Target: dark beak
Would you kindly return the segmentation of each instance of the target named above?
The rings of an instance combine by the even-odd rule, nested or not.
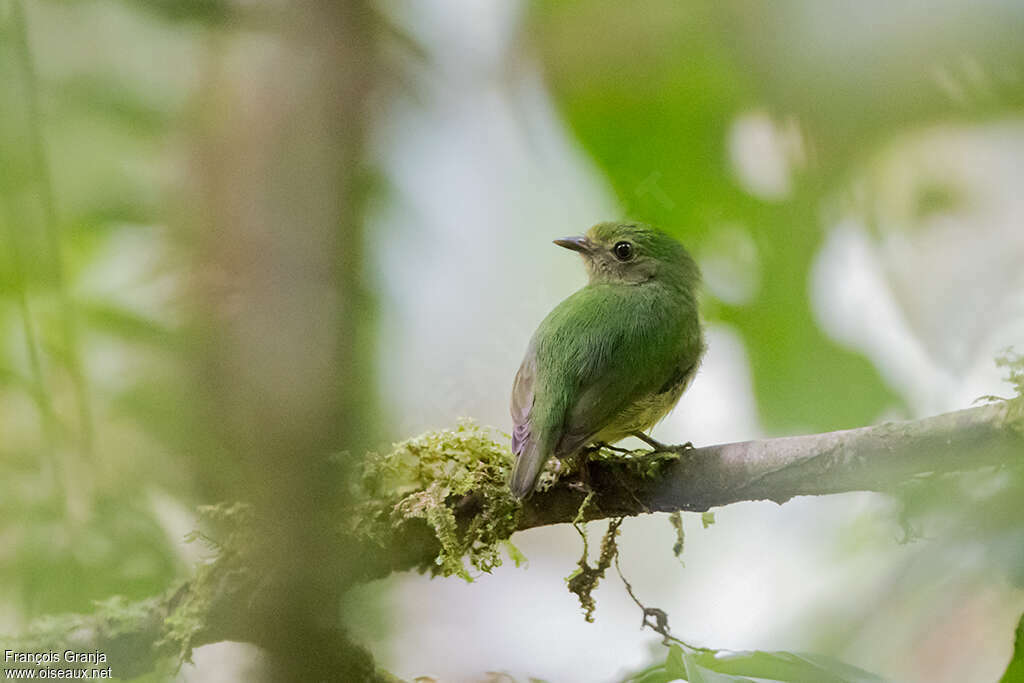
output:
[[[593,245],[585,236],[573,236],[553,240],[553,243],[559,246],[585,254],[591,253]]]

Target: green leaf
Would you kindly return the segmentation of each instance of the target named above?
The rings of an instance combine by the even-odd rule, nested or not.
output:
[[[178,342],[175,333],[157,321],[116,305],[103,301],[87,301],[80,303],[80,310],[91,326],[125,340],[148,344],[164,348],[175,348]]]
[[[828,671],[846,681],[853,683],[877,683],[885,679],[836,659],[819,654],[809,653],[779,653],[787,654],[823,671]]]
[[[673,546],[673,554],[679,560],[681,565],[685,567],[682,557],[685,541],[685,533],[683,525],[682,516],[678,510],[669,515],[669,520],[672,526],[676,536],[676,540]]]
[[[516,567],[520,567],[526,564],[528,560],[521,550],[510,541],[506,540],[504,544],[506,551]]]
[[[1014,652],[1006,670],[1000,680],[1000,683],[1024,683],[1024,615],[1022,615],[1017,627],[1015,634],[1015,643]]]
[[[665,666],[666,671],[671,674],[681,678],[686,675],[686,667],[684,661],[684,653],[681,647],[672,644],[669,648],[669,653],[666,659]]]
[[[683,651],[678,645],[671,645],[666,661],[657,663],[625,679],[624,683],[669,683],[673,681],[685,680],[685,666],[683,662]]]
[[[822,655],[778,651],[774,652],[760,651],[743,651],[739,652],[710,652],[693,655],[698,663],[710,671],[737,676],[746,676],[790,683],[882,683],[884,679],[874,674]]]
[[[705,529],[715,524],[715,512],[710,510],[702,513],[701,518],[702,525]]]
[[[679,677],[666,671],[663,665],[660,664],[647,669],[633,677],[629,678],[625,683],[669,683],[680,680]]]
[[[685,654],[683,660],[686,667],[687,681],[690,683],[754,683],[751,679],[717,672],[702,666],[698,663],[695,655]]]

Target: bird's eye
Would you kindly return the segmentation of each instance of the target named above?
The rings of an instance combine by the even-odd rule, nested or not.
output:
[[[631,243],[627,241],[620,241],[615,244],[612,250],[616,258],[621,261],[628,261],[633,257],[634,253],[633,247]]]

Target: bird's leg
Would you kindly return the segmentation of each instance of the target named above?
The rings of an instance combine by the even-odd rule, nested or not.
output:
[[[621,447],[613,446],[605,442],[598,442],[593,445],[598,450],[605,449],[623,454],[628,454],[633,452],[629,449]]]
[[[656,452],[677,453],[686,450],[690,450],[694,448],[692,441],[678,446],[673,446],[662,443],[656,440],[640,431],[636,431],[631,434],[640,439],[653,448]]]
[[[594,445],[581,450],[577,455],[573,456],[576,461],[578,481],[572,481],[567,485],[571,488],[581,491],[586,494],[592,493],[590,470],[589,466],[591,454],[599,450],[599,446]]]
[[[640,431],[636,431],[631,434],[641,440],[656,451],[663,452],[668,452],[672,451],[672,447],[656,440]]]

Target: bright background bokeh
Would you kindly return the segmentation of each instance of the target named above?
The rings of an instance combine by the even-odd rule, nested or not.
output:
[[[605,219],[634,218],[662,226],[691,248],[704,272],[709,351],[695,385],[653,434],[661,440],[702,444],[845,428],[966,408],[980,395],[1012,393],[994,359],[1007,346],[1024,347],[1024,6],[1017,2],[691,2],[391,0],[374,4],[373,61],[348,113],[364,122],[342,162],[359,167],[365,187],[349,209],[359,227],[364,312],[362,386],[375,417],[351,447],[378,447],[466,417],[508,431],[507,395],[527,341],[547,311],[585,281],[578,260],[549,242]],[[239,493],[192,373],[205,333],[196,316],[212,288],[217,312],[237,306],[231,274],[208,263],[248,263],[259,272],[268,229],[302,244],[304,232],[279,211],[307,188],[329,192],[330,154],[300,156],[281,129],[347,127],[348,121],[288,118],[318,72],[273,31],[290,2],[0,1],[0,332],[0,632],[16,631],[35,615],[91,609],[92,601],[119,594],[138,599],[161,591],[203,553],[181,539],[195,524],[194,507]],[[995,681],[1004,668],[1024,598],[1024,534],[1014,523],[982,525],[968,513],[1001,484],[984,476],[959,482],[951,513],[924,503],[865,493],[728,506],[704,529],[699,515],[685,515],[685,567],[672,555],[673,529],[658,515],[626,520],[621,541],[623,570],[645,603],[666,609],[676,636],[712,648],[794,650],[826,653],[898,681]],[[582,549],[574,529],[564,526],[527,531],[513,539],[530,560],[526,569],[506,565],[472,583],[404,574],[357,590],[368,616],[349,624],[395,675],[477,682],[493,671],[554,681],[616,681],[665,654],[615,576],[597,590],[597,623],[587,624],[564,584]],[[201,649],[177,677],[191,681],[240,679],[257,658],[250,648],[219,644]],[[309,263],[299,248],[275,282],[284,292]],[[279,185],[247,184],[251,175],[277,164]],[[286,337],[273,357],[301,357],[307,349]],[[292,367],[266,366],[269,387]],[[234,203],[219,198],[240,187],[254,194]],[[219,218],[238,224],[221,239]],[[304,305],[301,289],[281,306]]]

